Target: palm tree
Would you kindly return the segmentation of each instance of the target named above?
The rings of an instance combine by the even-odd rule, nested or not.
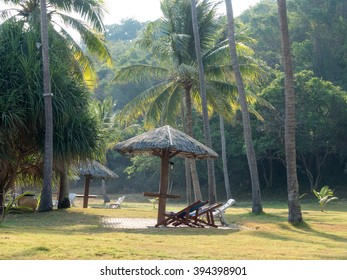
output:
[[[263,212],[261,200],[260,188],[258,171],[255,153],[252,141],[252,134],[251,129],[250,120],[246,98],[245,89],[241,73],[236,50],[234,21],[232,5],[231,0],[225,0],[227,14],[228,26],[228,38],[230,50],[231,62],[234,70],[237,87],[239,94],[242,116],[242,120],[244,136],[246,147],[247,158],[250,171],[252,187],[252,200],[253,198],[252,211],[254,213],[259,213]]]
[[[181,0],[172,2],[167,0],[160,2],[164,17],[148,26],[138,44],[150,51],[157,60],[152,64],[139,64],[122,67],[117,73],[115,80],[119,82],[139,82],[156,79],[153,86],[141,93],[124,107],[118,118],[125,122],[130,122],[145,114],[145,125],[155,125],[159,123],[166,123],[174,125],[181,110],[182,95],[185,96],[185,111],[188,135],[192,129],[192,104],[199,112],[201,107],[201,99],[198,89],[199,80],[196,62],[196,54],[194,46],[194,37],[191,18],[191,6],[189,2]],[[230,119],[229,111],[230,107],[234,107],[236,99],[234,81],[231,76],[232,70],[228,56],[227,42],[219,40],[223,37],[223,25],[217,20],[216,7],[207,1],[199,1],[197,5],[197,13],[200,30],[202,53],[202,58],[205,68],[208,110],[224,111],[224,117]],[[257,73],[258,66],[250,58],[252,51],[240,42],[237,47],[239,55],[243,58],[242,71],[250,77]]]
[[[24,22],[9,21],[0,26],[0,75],[2,82],[0,86],[0,109],[1,113],[0,124],[0,192],[11,188],[19,174],[27,178],[42,177],[42,159],[44,143],[44,106],[41,95],[43,86],[42,81],[43,74],[41,70],[42,58],[38,52],[36,44],[40,37],[39,32],[34,29],[23,29]],[[56,37],[54,33],[50,32],[50,47],[52,87],[54,98],[52,102],[52,111],[54,119],[54,143],[53,147],[55,156],[53,164],[56,170],[64,176],[64,170],[71,161],[93,157],[96,151],[105,146],[100,140],[100,135],[97,124],[88,109],[89,93],[82,79],[81,74],[76,67],[74,58],[65,42]],[[79,114],[75,116],[78,109]]]
[[[295,125],[295,99],[294,86],[293,69],[291,59],[290,43],[289,36],[287,16],[286,0],[277,0],[280,28],[283,62],[284,66],[285,84],[285,152],[286,158],[287,180],[288,202],[289,213],[288,214],[288,221],[292,223],[298,223],[303,221],[299,199],[299,186],[297,177],[296,158]]]
[[[41,212],[46,211],[50,211],[53,209],[52,200],[52,185],[53,163],[53,129],[52,96],[51,90],[50,69],[49,53],[48,30],[47,12],[45,0],[40,0],[41,6],[41,31],[42,53],[42,60],[43,82],[43,93],[45,108],[45,137],[44,160],[44,173],[43,188],[42,190],[39,208],[38,210]]]
[[[194,38],[196,55],[198,66],[199,79],[201,100],[202,100],[203,125],[204,129],[205,141],[208,147],[212,149],[212,144],[209,121],[207,100],[206,93],[206,89],[204,69],[201,52],[200,38],[198,22],[196,6],[196,0],[191,0],[192,19]],[[207,160],[208,180],[209,199],[210,203],[215,203],[217,199],[216,194],[216,185],[215,174],[214,161],[210,159]]]
[[[21,8],[10,8],[0,12],[0,17],[11,19],[14,18],[27,22],[34,27],[38,28],[38,22],[41,26],[41,34],[43,65],[43,78],[44,90],[45,112],[45,124],[46,128],[45,133],[44,182],[39,209],[39,211],[50,211],[52,208],[52,191],[53,149],[53,129],[52,106],[52,97],[50,79],[49,56],[48,31],[49,27],[48,20],[48,15],[51,23],[55,23],[57,36],[59,34],[63,40],[67,41],[77,61],[84,76],[85,81],[91,86],[95,85],[96,76],[91,64],[91,60],[86,56],[82,50],[65,29],[61,27],[58,21],[55,21],[54,16],[58,16],[62,22],[78,31],[83,41],[91,52],[106,60],[111,64],[110,55],[106,47],[100,34],[104,31],[102,20],[102,1],[92,1],[88,0],[82,1],[63,1],[51,0],[47,12],[46,0],[27,0],[23,1],[13,0],[3,0],[7,4],[19,5]],[[86,19],[91,28],[86,24],[81,21],[59,11],[68,12],[77,12],[81,17]],[[15,16],[10,13],[15,11]],[[96,32],[92,28],[95,28]]]
[[[129,104],[124,110],[128,115],[129,118],[132,114],[127,107],[132,107],[133,109],[139,105],[145,107],[150,106],[147,115],[150,122],[154,124],[161,121],[157,119],[158,110],[164,109],[160,102],[163,103],[161,95],[170,99],[167,104],[170,108],[165,109],[164,118],[162,122],[169,123],[173,123],[180,108],[181,95],[184,95],[186,121],[182,120],[186,125],[186,131],[191,137],[193,132],[192,117],[192,99],[191,92],[196,90],[196,83],[198,80],[195,64],[194,39],[191,20],[191,8],[188,2],[180,0],[176,2],[165,0],[161,2],[161,8],[165,17],[148,27],[144,36],[139,42],[141,46],[152,49],[153,53],[157,54],[161,63],[172,66],[168,68],[145,65],[134,65],[122,69],[115,79],[129,79],[130,75],[136,74],[135,78],[141,78],[140,75],[144,75],[150,78],[152,70],[154,75],[158,76],[163,75],[170,78],[148,90],[143,96],[147,95],[145,98],[147,102],[143,102],[142,98],[138,98]],[[215,11],[207,1],[201,1],[199,8],[199,20],[205,24],[206,28],[204,31],[204,46],[211,45],[211,39],[215,34],[217,26],[212,21],[215,16]],[[194,191],[195,195],[195,199],[202,199],[196,168],[195,161],[190,159],[190,166]],[[153,98],[148,99],[148,95],[152,92],[159,97],[150,105]],[[159,36],[155,37],[158,31]]]
[[[67,30],[73,30],[77,31],[86,47],[90,52],[98,56],[101,60],[105,60],[110,65],[112,65],[112,59],[103,36],[104,28],[102,20],[104,10],[102,0],[50,0],[48,5],[44,5],[43,1],[37,0],[0,0],[11,7],[0,11],[0,18],[7,20],[12,19],[27,22],[31,26],[38,29],[41,20],[40,17],[41,11],[47,7],[47,17],[49,24],[48,28],[52,28],[57,35],[68,44],[75,57],[82,72],[86,83],[91,87],[95,86],[97,76],[92,64],[91,58],[86,55],[82,47],[76,41]],[[77,14],[80,18],[76,18],[70,15],[73,13]]]
[[[220,115],[219,114],[220,120],[220,125],[221,141],[222,157],[223,169],[224,181],[227,199],[227,200],[231,198],[231,192],[230,188],[229,175],[227,163],[226,147],[225,132],[224,120],[222,116]]]

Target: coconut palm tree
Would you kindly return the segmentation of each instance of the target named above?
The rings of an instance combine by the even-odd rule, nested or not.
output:
[[[166,0],[161,2],[161,7],[164,17],[148,26],[138,44],[150,51],[157,60],[152,64],[140,64],[127,66],[120,69],[117,74],[115,80],[119,82],[127,82],[132,81],[139,82],[156,79],[156,83],[152,87],[141,93],[124,107],[118,118],[128,123],[129,122],[145,114],[145,125],[154,125],[161,123],[175,124],[177,116],[181,110],[182,94],[184,97],[187,133],[192,133],[192,104],[199,112],[201,107],[201,98],[199,94],[199,81],[192,25],[190,3],[186,1],[172,1]],[[206,79],[208,109],[211,113],[213,108],[224,113],[225,118],[230,119],[230,115],[226,112],[234,111],[236,96],[236,88],[234,84],[227,45],[227,41],[220,41],[223,36],[223,26],[216,18],[216,5],[212,5],[209,1],[198,1],[197,6],[197,15],[200,28],[201,47]],[[241,68],[244,73],[253,78],[259,67],[250,58],[252,51],[240,42],[238,48],[238,54],[243,58]]]
[[[283,62],[284,66],[285,86],[285,147],[287,178],[288,204],[289,211],[288,216],[288,221],[292,223],[297,223],[303,221],[299,199],[299,186],[297,177],[296,158],[295,125],[295,99],[294,86],[293,69],[291,59],[290,43],[289,36],[287,16],[287,11],[286,0],[277,0],[280,28]]]
[[[224,120],[222,116],[220,115],[219,114],[220,120],[220,125],[221,141],[222,159],[223,165],[223,169],[224,183],[226,192],[227,200],[228,200],[232,197],[231,192],[229,179],[229,175],[227,161],[226,144],[225,135],[225,131]]]
[[[47,9],[45,0],[40,1],[41,6],[40,13],[41,32],[42,54],[42,61],[43,83],[43,93],[45,108],[45,137],[44,160],[44,172],[43,187],[39,207],[40,212],[53,210],[52,199],[52,185],[53,163],[53,124],[52,101],[51,85],[50,72],[49,49],[48,34],[48,28]]]
[[[133,65],[128,68],[122,68],[115,79],[129,78],[137,68],[136,78],[143,74],[149,77],[151,71],[158,72],[154,75],[163,74],[166,76],[172,76],[169,80],[151,89],[147,92],[154,90],[154,95],[162,92],[164,96],[171,96],[167,110],[163,115],[166,119],[162,122],[170,123],[174,122],[180,108],[181,95],[184,95],[186,121],[182,120],[186,125],[186,131],[191,137],[193,132],[192,117],[192,98],[191,94],[192,90],[196,91],[196,83],[198,80],[195,58],[196,54],[194,50],[194,38],[191,17],[191,8],[189,2],[180,0],[176,2],[165,0],[161,2],[161,8],[164,14],[164,18],[149,26],[139,44],[144,47],[149,48],[158,56],[159,62],[172,66],[172,69],[142,65]],[[215,17],[215,9],[206,1],[200,1],[198,6],[200,22],[205,25],[203,46],[211,45],[217,29],[217,25],[212,22]],[[194,191],[195,195],[195,199],[202,199],[196,168],[195,161],[190,159],[190,166]],[[153,124],[158,122],[157,116],[159,108],[160,111],[163,107],[155,101],[148,112],[149,119]],[[135,103],[139,104],[143,102],[139,99],[140,103],[135,102],[128,105],[132,107]],[[155,99],[160,103],[168,100],[161,101],[160,97]],[[150,103],[146,102],[143,106],[147,107]]]
[[[252,211],[254,213],[259,213],[263,212],[261,200],[260,188],[258,171],[255,153],[253,144],[252,140],[252,136],[249,113],[246,99],[245,88],[239,65],[237,53],[236,48],[235,35],[235,31],[233,13],[232,5],[231,0],[225,0],[227,14],[228,26],[228,35],[231,61],[234,71],[237,88],[239,93],[242,116],[242,121],[243,127],[244,137],[249,168],[251,177],[252,189],[252,200],[253,198]]]
[[[202,59],[199,30],[197,14],[196,5],[196,0],[191,0],[192,20],[194,38],[196,55],[197,60],[199,77],[200,93],[202,102],[201,103],[202,107],[203,119],[203,125],[204,129],[205,141],[208,147],[212,149],[212,144],[210,128],[208,112],[208,107],[207,103],[206,90],[204,67]],[[210,203],[215,203],[217,199],[216,194],[216,184],[215,175],[214,160],[207,160],[208,180],[209,199]]]
[[[62,40],[66,41],[74,55],[81,69],[88,86],[93,87],[95,84],[97,76],[92,64],[91,58],[87,56],[82,48],[68,30],[75,30],[80,36],[81,40],[89,51],[108,63],[110,65],[113,63],[103,35],[104,27],[102,20],[104,9],[102,0],[50,0],[47,6],[41,0],[0,0],[10,7],[0,11],[0,18],[5,20],[14,19],[26,22],[34,28],[40,29],[40,20],[41,10],[47,7],[47,17],[49,24],[49,28],[53,28],[56,33]],[[73,12],[77,17],[72,16]]]

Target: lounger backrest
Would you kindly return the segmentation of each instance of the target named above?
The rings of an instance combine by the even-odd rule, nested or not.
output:
[[[189,213],[194,212],[199,209],[203,206],[207,204],[209,202],[207,201],[201,201],[201,202],[191,207],[190,206],[189,212],[191,212]]]
[[[76,194],[74,193],[69,193],[69,200],[71,201],[75,199],[76,198]]]
[[[208,212],[211,212],[217,208],[221,206],[221,204],[219,203],[215,203],[211,205],[210,205],[207,207],[200,209],[198,215],[203,215]]]
[[[235,200],[233,199],[229,199],[226,203],[217,209],[216,210],[216,211],[221,212],[223,212],[224,211],[235,203]]]
[[[126,196],[121,196],[123,197],[119,197],[115,204],[121,204],[123,200],[124,200]]]
[[[182,218],[188,214],[186,213],[190,213],[194,212],[204,205],[208,203],[208,201],[201,201],[199,200],[195,202],[183,209],[177,213],[177,217]]]

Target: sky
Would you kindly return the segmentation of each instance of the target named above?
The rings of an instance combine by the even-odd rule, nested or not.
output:
[[[115,23],[119,23],[122,19],[129,18],[134,18],[141,22],[151,20],[155,20],[161,16],[160,5],[160,0],[104,0],[106,8],[109,13],[105,15],[104,19],[104,23],[107,25]],[[261,0],[232,0],[234,15],[235,16],[239,15],[243,11],[249,7],[259,2]],[[224,0],[220,6],[220,11],[225,14],[225,6]]]
[[[105,13],[104,18],[104,24],[109,25],[115,23],[119,23],[122,19],[131,18],[136,19],[141,22],[154,20],[160,18],[161,14],[160,5],[160,0],[104,0],[105,6],[108,13]],[[241,12],[245,10],[249,7],[259,2],[261,0],[232,0],[234,16],[238,16]],[[220,13],[225,14],[225,5],[223,0],[220,6]],[[0,10],[8,8],[2,3],[0,9]]]

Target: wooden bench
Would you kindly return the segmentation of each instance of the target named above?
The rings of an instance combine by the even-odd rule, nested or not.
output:
[[[88,195],[88,198],[96,198],[99,196],[97,195]],[[84,195],[82,194],[76,194],[76,197],[84,198]]]
[[[144,192],[144,196],[149,197],[167,198],[172,198],[174,199],[182,197],[180,195],[170,194],[162,194],[150,192]]]

